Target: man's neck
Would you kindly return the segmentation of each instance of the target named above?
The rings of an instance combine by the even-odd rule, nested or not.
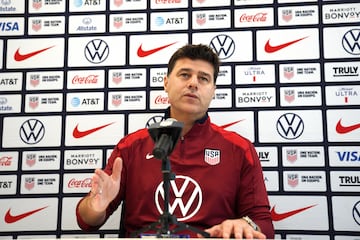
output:
[[[189,114],[185,113],[177,114],[177,112],[173,109],[170,108],[170,117],[175,119],[178,121],[183,123],[184,125],[181,135],[182,136],[183,136],[192,128],[196,121],[204,117],[206,113],[202,114],[201,116],[197,116],[193,114]]]

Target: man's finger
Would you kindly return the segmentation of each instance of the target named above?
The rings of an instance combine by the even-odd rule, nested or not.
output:
[[[98,178],[98,182],[103,181],[109,176],[101,169],[96,169],[95,172],[95,174]]]
[[[231,232],[232,234],[233,230],[234,225],[232,224],[230,224],[226,222],[225,221],[222,225],[222,238],[223,238],[227,239],[231,237]]]
[[[114,181],[119,181],[121,176],[122,166],[123,163],[121,158],[119,157],[117,157],[114,162],[113,168],[112,177]]]
[[[252,232],[253,230],[252,229],[250,230],[247,229],[243,231],[243,235],[245,239],[254,239],[254,236]]]
[[[243,229],[241,225],[237,224],[234,226],[234,237],[237,239],[242,239],[243,237]]]
[[[266,239],[266,236],[262,233],[257,231],[253,233],[254,238],[261,239]]]
[[[209,236],[211,237],[221,237],[220,232],[221,232],[219,226],[220,225],[216,225],[208,229],[203,230],[211,235]]]

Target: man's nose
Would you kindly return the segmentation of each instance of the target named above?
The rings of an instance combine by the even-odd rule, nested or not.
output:
[[[198,83],[198,79],[196,75],[192,75],[190,79],[189,78],[189,82],[188,86],[191,88],[197,87]]]

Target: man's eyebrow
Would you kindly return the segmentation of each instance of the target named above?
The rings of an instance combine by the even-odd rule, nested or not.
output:
[[[201,71],[199,71],[199,74],[205,75],[211,77],[211,74]]]
[[[180,72],[184,71],[189,72],[193,72],[194,70],[190,68],[181,68],[177,71]],[[198,74],[204,76],[211,78],[212,75],[208,73],[201,71],[199,71]]]
[[[207,78],[211,79],[212,77],[212,75],[208,73],[201,71],[199,71],[199,75],[204,76]]]
[[[192,69],[190,68],[181,68],[177,71],[179,72],[184,71],[192,71]]]

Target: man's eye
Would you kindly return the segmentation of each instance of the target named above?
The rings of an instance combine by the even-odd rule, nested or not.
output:
[[[200,77],[200,80],[208,82],[210,80],[208,78],[204,77]]]
[[[190,75],[186,73],[182,73],[181,76],[185,78],[188,78],[189,76]]]

